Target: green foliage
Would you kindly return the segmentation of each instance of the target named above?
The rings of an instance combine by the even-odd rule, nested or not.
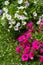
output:
[[[41,31],[39,35],[38,32],[33,33],[33,37],[36,41],[37,38],[41,43],[43,40],[43,31]]]
[[[21,59],[20,57],[19,59],[19,55],[16,55],[16,53],[15,49],[18,44],[17,45],[17,40],[14,40],[18,38],[18,36],[22,35],[26,30],[26,27],[21,26],[24,27],[18,32],[19,31],[15,32],[14,29],[10,29],[12,30],[9,32],[7,31],[8,29],[9,24],[8,26],[8,20],[4,19],[5,20],[0,20],[0,61],[0,65],[43,65],[43,63],[41,63],[37,60],[36,62],[36,60],[29,62],[31,61],[26,62],[22,62]],[[29,20],[25,22],[29,23],[27,22],[32,21],[36,24],[37,19],[38,21],[39,16],[43,14],[43,5],[39,3],[41,2],[41,0],[37,0],[38,4],[34,5],[36,4],[33,4],[33,1],[35,0],[28,0],[30,4],[30,6],[25,10],[28,14],[27,17],[29,17]],[[13,19],[14,17],[14,15],[17,10],[18,10],[17,7],[21,5],[19,5],[17,4],[17,0],[8,0],[10,3],[7,7],[9,9],[8,13],[12,16]],[[39,39],[37,40],[42,41],[43,39],[43,31],[39,32],[42,34],[38,34],[37,32],[33,33],[33,38],[35,39]],[[1,10],[4,6],[3,2],[4,4],[4,1],[7,1],[5,0],[0,0],[0,8]],[[35,19],[34,20],[33,13],[35,10],[38,14],[38,17]],[[22,14],[24,10],[19,10],[19,14]],[[7,22],[5,25],[5,27],[1,25],[3,22]],[[1,19],[2,15],[0,15],[0,19]],[[23,5],[25,4],[20,4]],[[24,0],[24,1],[25,1],[26,0]],[[17,20],[16,21],[17,23]],[[20,20],[20,22],[21,22],[21,21]],[[42,0],[42,1],[43,1],[43,0]]]

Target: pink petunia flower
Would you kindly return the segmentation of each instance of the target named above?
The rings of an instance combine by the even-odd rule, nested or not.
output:
[[[32,49],[37,50],[39,49],[39,44],[38,40],[35,40],[32,44]]]
[[[21,51],[21,50],[20,46],[17,46],[16,49],[16,53],[20,53]]]
[[[35,54],[31,51],[29,54],[29,58],[32,59],[33,59],[34,55]]]
[[[40,55],[39,58],[40,62],[43,62],[43,55]]]
[[[26,38],[27,39],[32,37],[32,34],[28,32],[29,33],[26,33],[24,34]]]
[[[27,45],[29,48],[30,45],[28,41],[29,40],[25,40],[22,42],[20,42],[20,46],[23,46],[21,47],[26,48]]]
[[[43,47],[43,41],[41,44],[40,42],[40,47]]]
[[[41,24],[43,24],[43,20],[41,20]]]
[[[21,58],[22,58],[22,61],[28,61],[29,57],[28,58],[28,54],[23,54]]]
[[[31,22],[26,25],[26,26],[30,28],[34,27],[33,26],[33,23]]]
[[[33,29],[31,28],[30,27],[29,32],[33,32]]]
[[[25,36],[23,35],[19,37],[18,40],[20,42],[25,40]]]
[[[28,47],[27,45],[25,49],[24,48],[24,53],[28,53],[30,49],[29,45]]]
[[[41,50],[40,48],[40,53],[43,53],[43,47]]]

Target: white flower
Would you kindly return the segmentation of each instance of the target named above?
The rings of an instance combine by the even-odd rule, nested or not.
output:
[[[24,9],[26,7],[23,6],[21,6],[16,8],[20,9]]]
[[[16,13],[19,13],[19,11],[16,11]]]
[[[37,4],[37,1],[34,1],[34,4]]]
[[[14,26],[14,30],[17,31],[20,29],[16,26]]]
[[[4,7],[6,8],[3,8],[3,11],[6,13],[8,13],[8,8]]]
[[[43,18],[43,13],[42,16]]]
[[[24,11],[23,13],[26,15],[28,14]]]
[[[11,15],[7,14],[6,13],[6,18],[9,20],[11,20]]]
[[[26,25],[26,22],[24,21],[22,21],[22,25]]]
[[[36,10],[34,13],[33,11],[33,14],[36,18],[37,15]]]
[[[23,0],[18,0],[18,4],[22,4]]]
[[[27,1],[25,1],[25,5],[27,6],[24,7],[27,7],[31,4]]]
[[[20,20],[24,20],[29,19],[23,15],[20,15],[16,13],[15,16],[15,18],[18,18]]]
[[[42,20],[43,18],[43,13],[42,15]]]
[[[5,1],[4,4],[4,5],[8,5],[9,3],[9,1]]]
[[[15,18],[19,16],[16,12],[15,14]]]
[[[41,23],[41,19],[40,17],[38,22],[37,20],[37,24],[40,24]]]
[[[9,28],[12,28],[12,25],[10,25]]]
[[[38,23],[36,24],[40,24],[40,20],[36,22]]]
[[[29,19],[23,15],[19,15],[18,18],[20,20],[24,20]]]
[[[1,19],[2,20],[6,17],[6,13],[3,13],[3,15]]]
[[[17,31],[19,30],[20,23],[19,22],[14,26],[14,30]]]
[[[6,15],[6,13],[3,13],[4,18]]]
[[[21,25],[20,24],[19,21],[16,25],[17,27]]]
[[[10,29],[7,29],[8,32],[10,32]]]
[[[15,22],[12,18],[9,22],[9,24],[13,24],[11,25],[15,24]]]
[[[12,21],[12,24],[15,24],[15,21]]]

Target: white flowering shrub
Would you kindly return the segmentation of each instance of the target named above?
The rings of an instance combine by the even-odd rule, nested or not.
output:
[[[8,1],[7,0],[3,2],[2,15],[0,15],[1,23],[4,26],[7,24],[8,25],[8,29],[10,31],[10,29],[12,29],[13,27],[14,31],[18,31],[23,28],[23,26],[25,26],[29,21],[33,21],[35,23],[39,24],[40,21],[39,20],[41,20],[41,15],[43,17],[43,12],[42,9],[43,9],[43,5],[42,5],[43,3],[40,2],[40,1],[37,0],[35,1],[35,0],[33,0],[31,1],[31,0],[18,0],[13,2],[15,2],[10,4],[10,1]],[[41,11],[42,11],[42,12]],[[34,21],[35,21],[35,22]],[[38,21],[38,22],[37,22]]]

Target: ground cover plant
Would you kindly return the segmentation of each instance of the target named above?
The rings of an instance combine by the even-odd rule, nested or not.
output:
[[[43,0],[0,0],[0,65],[43,65]]]

